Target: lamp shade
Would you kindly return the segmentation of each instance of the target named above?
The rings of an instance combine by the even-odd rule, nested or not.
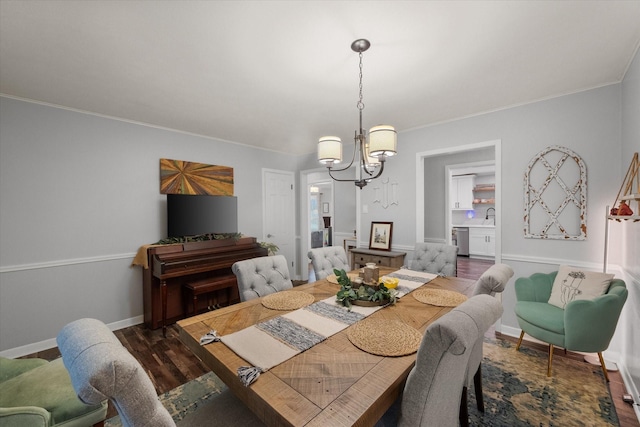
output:
[[[365,150],[364,157],[366,165],[371,167],[375,167],[379,165],[380,161],[378,157],[376,156],[372,156],[370,153],[370,142],[367,141],[365,144]]]
[[[323,164],[337,163],[341,162],[342,158],[342,147],[341,138],[334,136],[324,136],[319,139],[317,152],[319,162]]]
[[[396,154],[397,146],[397,134],[393,126],[387,125],[379,125],[371,128],[369,132],[369,156],[378,156],[383,155],[388,156],[392,156]]]

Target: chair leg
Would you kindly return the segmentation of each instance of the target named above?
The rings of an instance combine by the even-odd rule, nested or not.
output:
[[[521,331],[521,333],[516,347],[516,351],[519,351],[519,349],[521,345],[524,335],[524,331]]]
[[[468,412],[467,388],[465,385],[462,390],[461,400],[459,412],[459,421],[461,427],[469,427]]]
[[[549,347],[549,352],[548,365],[547,376],[549,377],[551,376],[552,364],[553,352],[554,348],[553,344],[550,344]]]
[[[609,379],[605,363],[601,352],[598,352],[598,354],[600,362],[603,372],[606,382],[609,382]]]
[[[474,376],[474,387],[477,405],[478,410],[484,413],[484,405],[482,389],[482,379],[481,364],[480,364]]]

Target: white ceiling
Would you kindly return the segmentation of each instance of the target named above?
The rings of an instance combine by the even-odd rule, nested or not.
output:
[[[313,153],[318,137],[333,133],[349,143],[358,125],[358,55],[349,48],[353,40],[367,37],[373,46],[364,54],[364,128],[384,122],[401,131],[614,83],[622,79],[640,42],[640,1],[180,1],[18,1],[0,0],[0,92],[7,95],[295,154]]]

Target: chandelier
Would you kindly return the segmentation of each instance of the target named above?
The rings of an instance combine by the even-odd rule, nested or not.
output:
[[[394,126],[384,125],[373,126],[369,131],[368,137],[362,126],[362,112],[364,108],[362,86],[362,63],[363,53],[370,48],[370,42],[365,39],[357,39],[351,45],[351,49],[359,54],[359,98],[357,105],[359,112],[359,127],[354,136],[354,151],[352,159],[346,167],[338,169],[333,167],[342,161],[342,143],[340,138],[336,136],[324,136],[319,139],[317,152],[319,162],[327,167],[330,176],[334,181],[353,182],[361,189],[370,181],[379,177],[383,171],[386,158],[396,154],[397,136]],[[356,179],[344,179],[335,177],[332,173],[348,170],[358,158],[359,167],[356,168]]]

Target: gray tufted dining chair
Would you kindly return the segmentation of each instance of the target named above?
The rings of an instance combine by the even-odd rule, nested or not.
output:
[[[449,426],[458,425],[459,419],[460,391],[465,381],[465,371],[472,349],[476,342],[499,317],[503,311],[502,305],[498,300],[487,295],[479,295],[471,298],[434,322],[427,328],[416,357],[416,362],[407,379],[401,399],[401,408],[397,426]],[[394,425],[393,421],[382,420],[378,425]]]
[[[69,373],[73,387],[81,400],[90,404],[97,404],[107,399],[111,400],[119,415],[123,427],[175,427],[174,421],[159,399],[154,386],[146,372],[141,365],[102,321],[91,318],[83,318],[72,322],[63,327],[56,338],[63,362]]]
[[[484,405],[482,389],[482,368],[481,363],[483,359],[483,348],[484,336],[479,336],[471,352],[467,372],[467,380],[462,392],[462,400],[460,409],[461,413],[461,426],[467,426],[468,414],[467,390],[473,383],[474,387],[477,407],[479,411],[484,412]],[[485,294],[493,297],[497,293],[501,293],[510,279],[514,274],[513,268],[506,264],[495,264],[486,270],[476,282],[472,294],[473,296]],[[486,330],[492,325],[488,324]]]
[[[315,275],[317,280],[321,280],[332,274],[334,269],[343,270],[347,272],[351,270],[345,250],[342,246],[329,246],[320,248],[312,249],[308,252],[308,256],[311,260]]]
[[[430,243],[419,243],[415,244],[413,256],[409,263],[408,267],[412,270],[426,272],[443,276],[457,276],[457,259],[458,247],[453,245]]]
[[[239,294],[241,301],[246,301],[280,291],[289,289],[293,287],[290,277],[286,258],[282,255],[275,255],[250,259],[236,262],[232,266],[232,271],[236,276],[238,284]]]

